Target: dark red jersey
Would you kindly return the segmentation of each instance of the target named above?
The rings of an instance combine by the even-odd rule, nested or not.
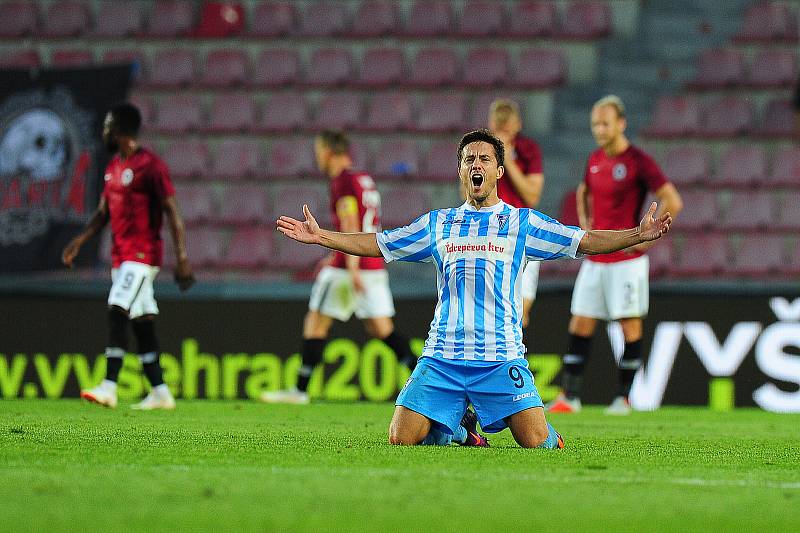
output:
[[[540,149],[537,143],[533,140],[518,134],[514,141],[514,150],[512,154],[506,153],[505,155],[506,159],[512,159],[524,174],[534,174],[543,172],[542,158]],[[498,181],[497,188],[499,198],[511,206],[519,208],[525,208],[532,207],[524,203],[519,193],[513,184],[507,173]]]
[[[162,199],[174,195],[175,191],[170,179],[168,169],[164,162],[150,150],[141,148],[124,161],[118,154],[113,157],[106,169],[103,194],[109,210],[112,235],[112,267],[118,267],[123,261],[134,261],[160,267],[162,261],[163,245],[160,235],[163,215]]]
[[[618,230],[631,228],[639,225],[643,203],[648,191],[656,191],[668,182],[653,158],[631,144],[628,149],[614,157],[610,157],[600,148],[590,155],[585,172],[584,180],[588,190],[591,208],[592,229],[607,230]],[[609,254],[589,256],[587,259],[598,262],[611,263],[639,257],[643,254],[619,251]]]
[[[340,199],[349,196],[354,197],[357,203],[359,227],[357,231],[370,232],[380,232],[380,195],[375,186],[373,178],[366,173],[345,170],[331,181],[331,202],[332,220],[337,231],[342,231],[341,224],[336,209],[337,204]],[[383,269],[385,265],[382,258],[362,257],[359,263],[361,269],[370,270]],[[345,254],[336,251],[332,265],[337,268],[346,268]]]

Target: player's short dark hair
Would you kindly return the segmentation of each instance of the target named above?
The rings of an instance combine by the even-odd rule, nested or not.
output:
[[[350,141],[347,135],[342,130],[326,129],[319,133],[317,137],[323,145],[330,149],[335,154],[348,154],[350,149]]]
[[[141,113],[137,107],[127,102],[123,102],[115,105],[109,111],[112,117],[114,128],[118,134],[135,137],[138,135],[142,121]]]
[[[463,150],[466,145],[475,142],[485,142],[491,144],[494,148],[498,166],[503,166],[504,164],[505,148],[503,142],[489,130],[485,128],[469,132],[463,136],[459,144],[457,155],[459,164],[461,163]]]

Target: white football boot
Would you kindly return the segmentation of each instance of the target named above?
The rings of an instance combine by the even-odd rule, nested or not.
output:
[[[175,400],[166,384],[163,384],[153,388],[145,398],[141,402],[131,405],[131,409],[138,410],[154,410],[159,409],[170,410],[175,409],[176,405]]]
[[[275,391],[268,391],[262,392],[259,398],[262,402],[273,404],[288,404],[305,405],[311,403],[307,392],[301,391],[295,388],[292,389],[290,389]]]
[[[632,409],[629,402],[627,398],[623,396],[617,396],[608,407],[604,410],[604,414],[608,415],[623,416],[631,414]]]
[[[91,389],[82,390],[80,394],[81,398],[96,404],[111,408],[116,408],[118,403],[116,383],[104,379],[99,385]]]

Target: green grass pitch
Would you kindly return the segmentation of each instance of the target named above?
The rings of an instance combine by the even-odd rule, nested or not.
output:
[[[132,412],[125,405],[109,410],[71,400],[11,400],[0,405],[0,531],[174,531],[178,530],[337,531],[787,531],[800,529],[800,415],[777,415],[749,409],[721,413],[695,408],[668,408],[623,418],[605,417],[598,406],[577,415],[550,416],[551,422],[566,436],[567,448],[561,451],[518,449],[508,431],[490,437],[491,449],[389,446],[385,435],[393,405],[320,403],[309,406],[271,406],[248,402],[182,401],[175,412]]]

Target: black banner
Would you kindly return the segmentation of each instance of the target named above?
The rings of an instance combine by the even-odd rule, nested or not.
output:
[[[63,246],[86,220],[97,204],[102,174],[107,158],[102,145],[101,134],[104,115],[113,104],[126,99],[130,83],[130,68],[125,66],[99,68],[52,70],[20,70],[0,71],[0,272],[51,269],[60,265],[60,254]],[[81,256],[79,263],[90,264],[96,255],[96,243],[92,243]]]

